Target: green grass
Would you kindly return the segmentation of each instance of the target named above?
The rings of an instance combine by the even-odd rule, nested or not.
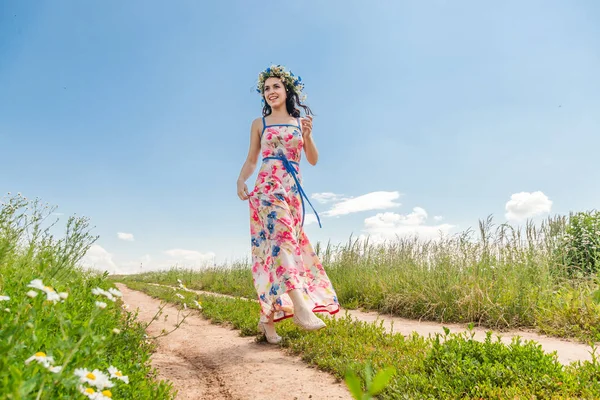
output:
[[[429,339],[415,334],[407,337],[397,334],[387,334],[383,326],[353,320],[347,316],[334,319],[326,318],[328,328],[315,332],[303,332],[287,319],[277,325],[278,333],[285,338],[281,345],[289,352],[300,356],[306,362],[332,374],[341,380],[350,371],[365,381],[369,365],[375,373],[391,365],[395,372],[379,399],[533,399],[540,398],[549,399],[570,398],[591,399],[600,397],[600,363],[595,359],[591,362],[577,362],[567,366],[561,365],[554,354],[545,354],[537,343],[516,339],[508,346],[490,334],[484,342],[475,341],[469,333],[456,334],[444,331]],[[203,314],[214,323],[231,325],[245,336],[258,335],[257,328],[259,305],[253,301],[200,295],[187,291],[177,291],[184,297],[179,299],[171,288],[130,281],[126,284],[133,289],[142,291],[156,298],[179,304],[191,305],[195,299],[200,302]]]
[[[321,246],[317,244],[316,249],[335,288],[341,305],[346,309],[361,308],[391,313],[400,317],[446,322],[469,323],[500,330],[512,328],[534,328],[540,332],[563,337],[572,337],[587,341],[600,341],[600,289],[598,276],[569,273],[574,267],[566,264],[567,254],[562,243],[568,219],[559,216],[545,220],[538,227],[528,223],[523,230],[505,224],[495,227],[491,219],[481,222],[478,234],[470,230],[437,241],[402,238],[378,244],[350,239],[347,244]],[[190,288],[252,298],[256,297],[249,263],[237,262],[230,265],[219,266],[198,271],[174,269],[117,278],[126,281],[152,282],[173,285],[179,277]]]
[[[112,283],[105,276],[80,270],[76,264],[96,238],[88,234],[88,224],[85,218],[69,218],[64,239],[56,240],[42,224],[51,216],[53,210],[37,201],[29,201],[19,195],[3,200],[0,210],[0,301],[0,399],[70,399],[85,398],[79,387],[92,388],[96,391],[109,390],[113,399],[173,399],[174,393],[171,384],[157,379],[155,371],[150,367],[149,359],[154,347],[146,340],[144,327],[131,312],[124,310]],[[128,383],[112,377],[112,387],[100,388],[81,382],[76,369],[98,370],[107,376],[112,365],[128,378]],[[41,357],[53,357],[45,363],[35,360],[26,362],[37,353]],[[96,288],[107,290],[112,289],[115,295],[94,294]],[[34,288],[36,280],[41,280],[44,285]],[[104,303],[104,308],[98,307],[97,302]],[[62,292],[64,297],[52,297]],[[96,378],[102,377],[96,372]]]

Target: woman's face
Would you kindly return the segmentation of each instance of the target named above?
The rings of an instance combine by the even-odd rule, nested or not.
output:
[[[272,108],[276,108],[280,106],[285,104],[286,98],[286,92],[285,87],[280,78],[274,77],[270,77],[265,80],[263,94],[265,99],[268,105]]]

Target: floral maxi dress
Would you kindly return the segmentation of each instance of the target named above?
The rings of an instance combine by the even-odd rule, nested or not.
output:
[[[273,312],[273,321],[279,321],[293,316],[293,304],[287,292],[294,289],[300,289],[313,312],[327,312],[334,315],[340,309],[337,297],[333,287],[303,228],[305,211],[301,177],[299,166],[303,144],[303,140],[299,120],[297,125],[282,124],[267,125],[263,116],[263,130],[261,134],[261,154],[263,160],[252,192],[249,199],[253,281],[261,307],[260,320],[267,323]]]

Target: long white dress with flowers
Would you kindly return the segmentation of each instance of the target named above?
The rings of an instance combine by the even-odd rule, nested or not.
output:
[[[276,125],[267,125],[263,117],[263,131],[261,135],[261,152],[263,161],[249,199],[253,281],[256,289],[261,308],[260,320],[266,323],[274,312],[273,321],[279,321],[293,316],[293,305],[287,292],[293,289],[300,289],[313,312],[337,313],[340,309],[337,297],[333,287],[303,228],[303,212],[304,200],[301,196],[302,182],[299,166],[304,142],[299,122],[295,125],[280,124]]]

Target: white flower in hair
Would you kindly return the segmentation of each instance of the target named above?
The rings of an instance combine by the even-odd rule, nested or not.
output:
[[[281,79],[285,86],[297,94],[302,98],[306,96],[302,92],[304,85],[300,76],[296,76],[290,71],[286,70],[284,66],[278,65],[272,65],[260,73],[256,89],[259,94],[263,93],[265,80],[271,77],[276,77]]]

